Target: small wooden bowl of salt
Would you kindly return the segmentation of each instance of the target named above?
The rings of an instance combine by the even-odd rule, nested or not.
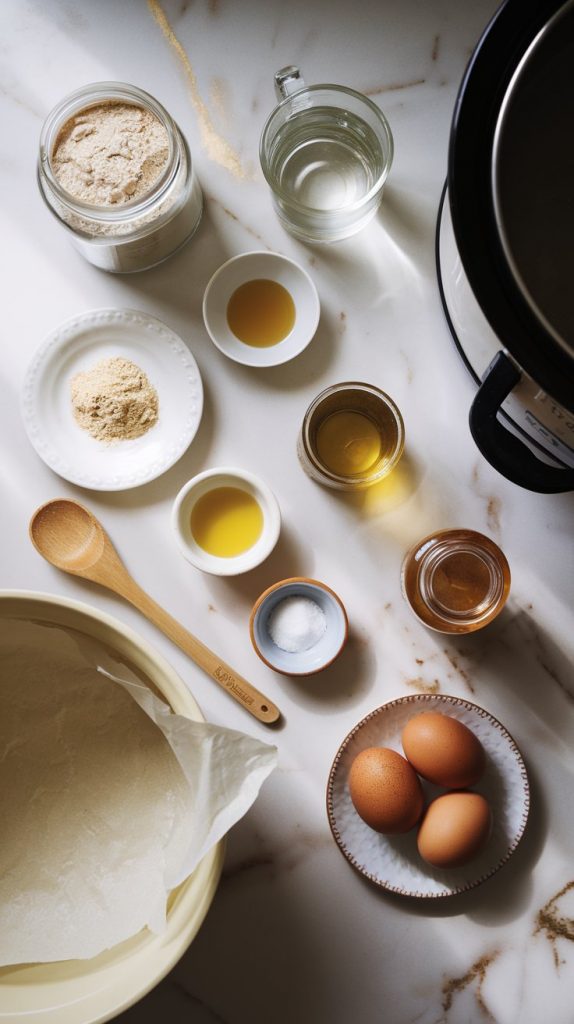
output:
[[[344,648],[348,635],[348,621],[344,606],[337,594],[322,582],[304,577],[294,577],[276,583],[261,594],[252,609],[249,625],[251,641],[256,652],[263,662],[276,671],[286,675],[305,676],[319,672],[331,665]]]

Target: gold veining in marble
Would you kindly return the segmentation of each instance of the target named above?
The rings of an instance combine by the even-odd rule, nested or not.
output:
[[[270,247],[264,240],[261,235],[239,218],[240,217],[223,204],[212,195],[204,193],[204,197],[209,203],[219,207],[226,216],[243,228],[243,230],[260,243],[267,249],[271,251]]]
[[[489,529],[494,533],[498,535],[500,534],[500,517],[502,510],[502,504],[501,499],[495,496],[490,496],[487,500],[487,524]]]
[[[411,80],[403,83],[393,83],[379,86],[363,90],[364,95],[371,96],[393,91],[398,91],[426,84],[426,79],[424,78]]]
[[[557,684],[564,695],[570,702],[574,702],[574,693],[567,682],[559,673],[553,662],[554,657],[551,649],[551,643],[547,642],[542,631],[532,617],[528,615],[527,622],[528,632],[527,634],[528,640],[532,640],[534,645],[534,656],[537,662],[550,679]]]
[[[481,486],[479,466],[475,463],[472,469],[471,476],[471,487],[477,497],[486,502],[486,521],[487,529],[498,538],[500,537],[501,527],[501,517],[503,509],[501,497],[486,493]]]
[[[149,10],[175,53],[183,70],[188,86],[192,102],[195,109],[200,129],[202,142],[210,159],[224,167],[237,178],[244,179],[248,177],[239,157],[227,140],[220,136],[212,124],[208,109],[200,94],[195,73],[185,50],[173,31],[159,0],[147,0]]]
[[[412,678],[405,681],[405,685],[421,693],[434,694],[441,692],[441,688],[439,680],[435,678],[430,682],[425,682],[420,675],[419,677]]]
[[[474,694],[476,692],[469,673],[459,664],[459,655],[453,653],[447,648],[443,648],[443,652],[450,664],[465,684],[469,691]]]
[[[35,117],[40,120],[44,120],[45,113],[38,109],[37,109],[21,97],[10,91],[2,86],[0,86],[0,97],[4,97]]]
[[[488,969],[494,961],[498,958],[500,951],[496,950],[484,955],[477,960],[463,976],[456,978],[448,978],[443,982],[442,993],[443,997],[442,1006],[444,1016],[441,1020],[445,1021],[454,1001],[454,996],[476,982],[476,988],[474,994],[475,1003],[483,1020],[495,1022],[495,1019],[484,1001],[482,990]]]
[[[545,904],[537,914],[534,935],[542,932],[550,943],[552,949],[554,962],[557,972],[565,960],[559,956],[558,942],[559,938],[574,942],[574,920],[563,913],[558,905],[559,900],[574,888],[574,879],[568,883]]]

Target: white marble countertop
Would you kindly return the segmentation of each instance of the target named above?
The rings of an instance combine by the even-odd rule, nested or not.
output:
[[[270,740],[270,733],[251,719],[135,611],[95,586],[59,574],[40,559],[28,541],[27,526],[33,508],[53,496],[75,495],[100,517],[142,587],[281,706],[286,723],[274,736],[281,762],[252,809],[230,835],[223,877],[208,917],[185,957],[155,991],[121,1017],[122,1024],[168,1020],[173,1024],[379,1024],[459,1024],[478,1021],[567,1024],[572,1020],[574,913],[572,743],[572,495],[533,495],[506,482],[478,455],[466,423],[474,386],[455,349],[442,314],[434,271],[434,230],[454,99],[471,48],[495,6],[491,0],[462,4],[439,0],[365,0],[361,3],[205,0],[90,4],[85,0],[7,0],[2,6],[1,134],[3,303],[1,382],[2,586],[70,595],[107,610],[155,643],[188,683],[209,719]],[[483,705],[508,727],[525,756],[533,792],[527,835],[510,862],[486,883],[461,897],[421,903],[386,896],[355,874],[333,843],[324,810],[329,767],[341,740],[362,716],[391,698],[437,688]],[[29,446],[19,415],[19,391],[27,364],[44,335],[63,320],[86,309],[113,305],[139,308],[163,319],[188,343],[200,366],[206,393],[205,414],[198,435],[183,458],[166,475],[141,488],[113,495],[79,490],[54,476]],[[61,97],[85,82],[116,78],[144,87],[167,106],[188,138],[207,202],[199,233],[183,251],[152,272],[123,278],[102,274],[82,260],[42,203],[34,178],[38,138],[44,116]],[[308,82],[335,81],[365,92],[381,105],[393,128],[397,152],[379,217],[357,237],[329,248],[307,247],[288,236],[276,220],[258,162],[259,130],[274,103],[272,73],[292,61],[300,65]],[[214,269],[235,253],[258,248],[277,250],[301,262],[315,278],[322,304],[321,326],[308,351],[284,367],[259,372],[232,364],[210,343],[201,318],[201,294]],[[320,388],[344,379],[368,380],[392,394],[405,416],[407,445],[403,463],[376,501],[347,499],[314,485],[298,465],[294,444],[304,410]],[[277,494],[285,523],[277,549],[259,569],[233,580],[202,575],[181,558],[170,530],[171,503],[180,486],[196,472],[220,464],[236,464],[260,474]],[[451,641],[420,626],[402,600],[398,573],[406,547],[433,529],[462,525],[483,531],[501,544],[510,562],[514,581],[508,606],[495,625],[471,638]],[[298,573],[323,579],[341,595],[349,613],[352,639],[340,660],[324,674],[299,681],[277,676],[256,659],[246,627],[253,600],[272,582]],[[162,10],[174,33],[171,43],[161,29]]]

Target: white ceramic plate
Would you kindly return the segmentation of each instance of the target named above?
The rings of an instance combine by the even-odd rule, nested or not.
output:
[[[319,322],[320,305],[316,287],[307,272],[294,261],[277,253],[266,251],[254,251],[238,255],[229,260],[219,268],[208,283],[203,300],[203,313],[206,329],[214,344],[230,359],[248,366],[261,367],[280,365],[294,358],[304,350],[313,338]],[[230,298],[239,286],[257,279],[272,280],[280,284],[291,294],[295,307],[295,322],[289,334],[281,341],[269,347],[256,347],[243,343],[231,330],[227,321],[227,308]]]
[[[27,371],[22,391],[22,413],[29,439],[37,452],[48,466],[66,480],[93,490],[116,491],[141,485],[161,475],[181,457],[197,432],[203,408],[203,389],[198,367],[188,348],[177,334],[156,318],[134,310],[98,309],[70,319],[51,332],[38,349]],[[100,360],[120,355],[132,361],[144,371],[159,395],[159,420],[147,433],[136,439],[107,444],[96,440],[78,425],[73,416],[70,394],[70,381],[76,373],[90,369]]]
[[[410,897],[445,897],[464,892],[482,883],[505,863],[517,847],[526,826],[529,808],[529,784],[522,756],[513,739],[500,722],[479,706],[453,696],[439,695],[411,695],[385,704],[360,721],[342,743],[333,763],[327,787],[327,809],[333,835],[343,854],[359,872],[384,889]],[[403,753],[400,739],[403,728],[414,714],[430,710],[446,714],[463,722],[480,739],[487,756],[487,767],[483,779],[471,789],[483,794],[490,804],[493,815],[493,829],[491,837],[483,852],[468,865],[447,870],[436,869],[424,862],[418,853],[416,845],[417,829],[400,836],[384,836],[369,828],[358,815],[351,801],[347,780],[352,761],[359,752],[370,746],[386,746]],[[421,780],[426,797],[432,797],[444,791]]]

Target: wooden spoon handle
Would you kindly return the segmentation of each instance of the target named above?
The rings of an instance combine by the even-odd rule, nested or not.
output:
[[[225,662],[189,632],[146,593],[130,577],[124,586],[117,586],[118,592],[137,608],[206,672],[239,703],[257,719],[264,724],[273,724],[281,717],[281,713],[275,704],[237,673]]]

